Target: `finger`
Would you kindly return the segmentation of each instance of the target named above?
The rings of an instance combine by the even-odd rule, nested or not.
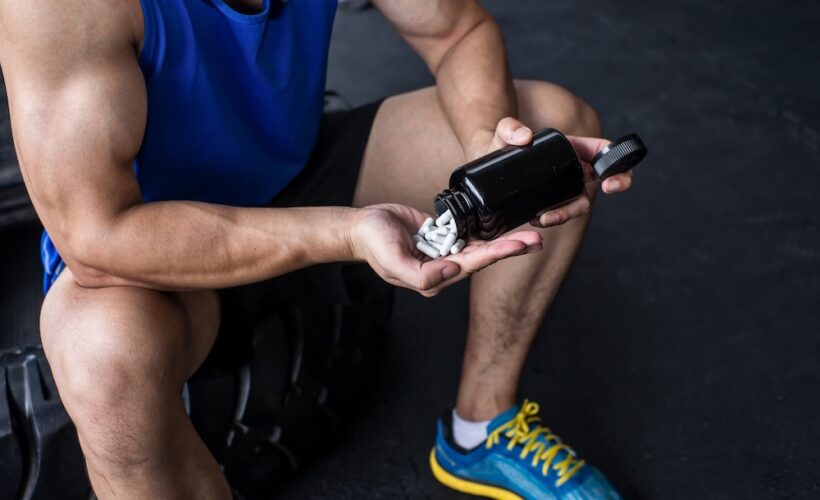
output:
[[[589,213],[591,206],[591,202],[588,196],[584,194],[567,204],[552,210],[546,212],[542,214],[535,220],[531,222],[533,226],[545,228],[562,224],[572,219]]]
[[[470,252],[465,252],[446,257],[440,260],[456,262],[460,267],[461,273],[457,276],[460,279],[476,272],[496,262],[510,257],[525,254],[528,250],[528,245],[522,241],[515,239],[505,239],[501,238],[476,247]]]
[[[583,137],[575,136],[567,136],[574,148],[579,158],[586,162],[590,162],[599,151],[610,144],[612,144],[610,140],[602,138]]]
[[[448,256],[440,260],[458,262],[460,271],[457,275],[445,280],[434,288],[421,294],[428,296],[435,295],[445,288],[465,278],[498,261],[508,258],[541,251],[543,247],[540,233],[533,231],[518,231],[498,238],[492,241],[473,240],[459,254]]]
[[[475,239],[470,240],[467,244],[461,251],[461,253],[468,254],[483,249],[481,248],[495,242],[504,241],[508,240],[521,242],[525,245],[526,253],[533,253],[542,250],[542,235],[536,231],[528,230],[522,230],[509,233],[501,236],[491,241],[487,241]]]
[[[423,262],[412,256],[413,255],[402,254],[397,260],[396,266],[390,269],[392,275],[403,283],[403,286],[419,291],[425,291],[433,289],[443,282],[459,274],[461,270],[458,263],[446,261],[442,259]]]
[[[492,144],[493,149],[500,149],[508,145],[524,146],[531,143],[532,139],[532,130],[527,127],[517,119],[511,117],[507,117],[498,122]]]
[[[622,192],[627,190],[632,186],[633,171],[631,170],[623,173],[614,175],[603,181],[602,186],[602,190],[606,193],[611,193]]]
[[[598,179],[597,175],[592,167],[589,162],[582,160],[581,164],[584,174],[584,184],[591,183],[598,183]]]
[[[539,232],[530,230],[521,230],[519,231],[511,232],[496,239],[495,241],[505,240],[518,241],[524,243],[528,249],[533,249],[536,247],[541,247],[543,240],[542,236]]]

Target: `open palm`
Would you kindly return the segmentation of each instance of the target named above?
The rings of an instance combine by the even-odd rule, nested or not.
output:
[[[353,230],[353,244],[357,257],[368,262],[381,277],[391,284],[416,290],[424,296],[434,296],[444,288],[500,260],[511,257],[541,250],[542,243],[540,234],[534,231],[520,231],[508,234],[492,241],[471,240],[460,253],[433,260],[420,253],[411,239],[428,215],[407,206],[395,204],[383,204],[363,208]]]

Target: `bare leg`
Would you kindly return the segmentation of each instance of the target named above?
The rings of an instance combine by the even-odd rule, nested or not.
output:
[[[500,262],[474,276],[471,286],[469,330],[457,406],[460,416],[472,420],[488,420],[514,404],[519,378],[529,347],[540,324],[580,246],[587,223],[587,217],[581,217],[556,228],[540,230],[544,238],[544,251]],[[429,212],[436,192],[446,185],[450,172],[465,161],[463,152],[439,106],[434,89],[425,89],[387,99],[378,113],[367,147],[354,203],[359,206],[389,201],[404,203]],[[597,117],[590,107],[565,90],[547,82],[517,82],[519,117],[533,129],[552,127],[573,135],[599,136],[601,132]]]
[[[47,296],[41,314],[42,341],[62,399],[77,428],[93,488],[100,499],[229,499],[231,494],[218,465],[196,433],[183,408],[180,395],[183,384],[204,359],[215,338],[219,319],[218,301],[213,291],[170,294],[129,287],[87,289],[76,285],[69,269],[65,270]]]

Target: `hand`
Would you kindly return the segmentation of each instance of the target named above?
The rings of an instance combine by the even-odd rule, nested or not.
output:
[[[586,187],[585,192],[579,197],[566,204],[544,213],[530,223],[535,226],[544,228],[559,225],[579,216],[589,213],[591,206],[591,200],[600,183],[589,163],[596,153],[612,142],[606,139],[574,136],[567,136],[577,153],[583,169]],[[515,118],[508,117],[501,120],[498,124],[489,145],[482,154],[486,154],[504,147],[508,145],[523,146],[530,144],[533,136],[533,131]],[[632,170],[611,176],[602,183],[602,191],[608,194],[626,191],[631,187],[633,174]]]
[[[387,282],[397,286],[412,289],[427,297],[434,296],[443,289],[500,260],[510,257],[540,251],[542,247],[541,235],[534,231],[521,231],[508,234],[492,241],[471,240],[459,254],[431,260],[416,250],[412,237],[428,216],[422,212],[406,206],[394,204],[383,204],[362,208],[353,221],[350,231],[350,243],[355,259],[366,261]]]

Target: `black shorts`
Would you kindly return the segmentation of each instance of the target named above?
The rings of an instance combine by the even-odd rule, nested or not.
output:
[[[354,109],[326,113],[322,120],[317,143],[304,169],[269,205],[273,207],[325,206],[352,206],[353,199],[364,153],[375,116],[380,106],[381,100]],[[253,328],[255,313],[262,301],[269,300],[272,294],[286,295],[306,279],[325,284],[321,288],[321,297],[314,297],[319,302],[342,303],[346,300],[344,290],[336,286],[338,269],[333,266],[319,266],[295,279],[279,277],[253,284],[218,291],[221,310],[221,320],[219,332],[215,345],[200,371],[209,372],[235,368],[236,364],[250,353],[237,351],[238,346],[249,346],[248,342],[238,341],[249,335]],[[282,297],[283,301],[287,301],[289,297]]]

